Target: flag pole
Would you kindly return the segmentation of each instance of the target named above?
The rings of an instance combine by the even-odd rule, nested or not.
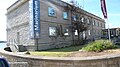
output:
[[[107,17],[106,19],[104,18],[107,23],[108,27],[107,32],[108,30],[108,37],[109,41],[111,41],[110,32],[108,19]]]
[[[109,40],[111,40],[110,36],[110,32],[108,19],[107,13],[106,4],[105,0],[100,0],[101,4],[101,9],[104,16],[105,23],[106,21],[108,25],[108,36]]]

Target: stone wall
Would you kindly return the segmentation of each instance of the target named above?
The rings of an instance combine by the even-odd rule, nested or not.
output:
[[[1,56],[6,58],[10,63],[11,61],[11,67],[120,67],[120,55],[108,55],[104,56],[88,57],[35,57],[27,55],[19,55],[15,54],[2,51],[0,53]],[[23,64],[20,64],[21,61],[21,63],[24,62]]]
[[[28,8],[29,4],[27,0],[27,3],[26,1],[22,4],[21,5],[23,6],[19,6],[15,9],[8,13],[7,13],[6,17],[7,15],[7,40],[8,42],[6,43],[10,44],[14,42],[15,40],[16,44],[17,42],[19,46],[19,44],[22,45],[34,45],[34,40],[29,38],[29,6]]]

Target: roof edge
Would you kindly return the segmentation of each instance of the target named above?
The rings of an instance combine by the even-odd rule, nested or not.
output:
[[[12,7],[17,3],[20,1],[18,0],[15,2],[6,9],[8,10]]]
[[[22,4],[26,2],[26,1],[30,1],[28,0],[17,0],[16,2],[11,5],[11,6],[7,8],[7,14],[12,11],[18,7]]]

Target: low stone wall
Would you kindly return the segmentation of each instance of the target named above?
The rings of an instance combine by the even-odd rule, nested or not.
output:
[[[1,56],[6,58],[10,63],[11,67],[120,67],[120,55],[110,55],[112,56],[108,55],[101,56],[89,57],[35,57],[27,55],[20,54],[16,54],[3,51],[0,51],[0,54]],[[20,64],[22,63],[25,65]]]

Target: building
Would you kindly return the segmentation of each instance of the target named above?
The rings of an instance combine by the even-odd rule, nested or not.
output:
[[[110,31],[110,37],[112,38],[120,35],[120,28],[111,28],[109,29]],[[104,38],[108,38],[108,29],[105,29],[103,31],[103,36]]]
[[[6,13],[7,19],[7,41],[9,45],[12,44],[17,43],[17,45],[22,45],[26,46],[28,50],[41,50],[53,48],[57,48],[66,46],[70,46],[76,40],[78,35],[76,30],[73,32],[71,29],[73,22],[71,21],[76,20],[75,15],[73,18],[73,12],[70,10],[72,9],[73,5],[71,5],[60,0],[23,0],[19,0],[16,2],[7,9],[7,15]],[[80,12],[76,14],[79,15],[84,18],[81,19],[82,21],[85,20],[89,27],[86,31],[82,32],[80,37],[90,40],[96,39],[100,39],[102,35],[102,29],[106,28],[105,27],[105,21],[99,17],[88,12],[79,8],[78,9]],[[66,7],[68,8],[70,7],[71,9],[66,9]],[[72,18],[74,19],[71,19]]]

